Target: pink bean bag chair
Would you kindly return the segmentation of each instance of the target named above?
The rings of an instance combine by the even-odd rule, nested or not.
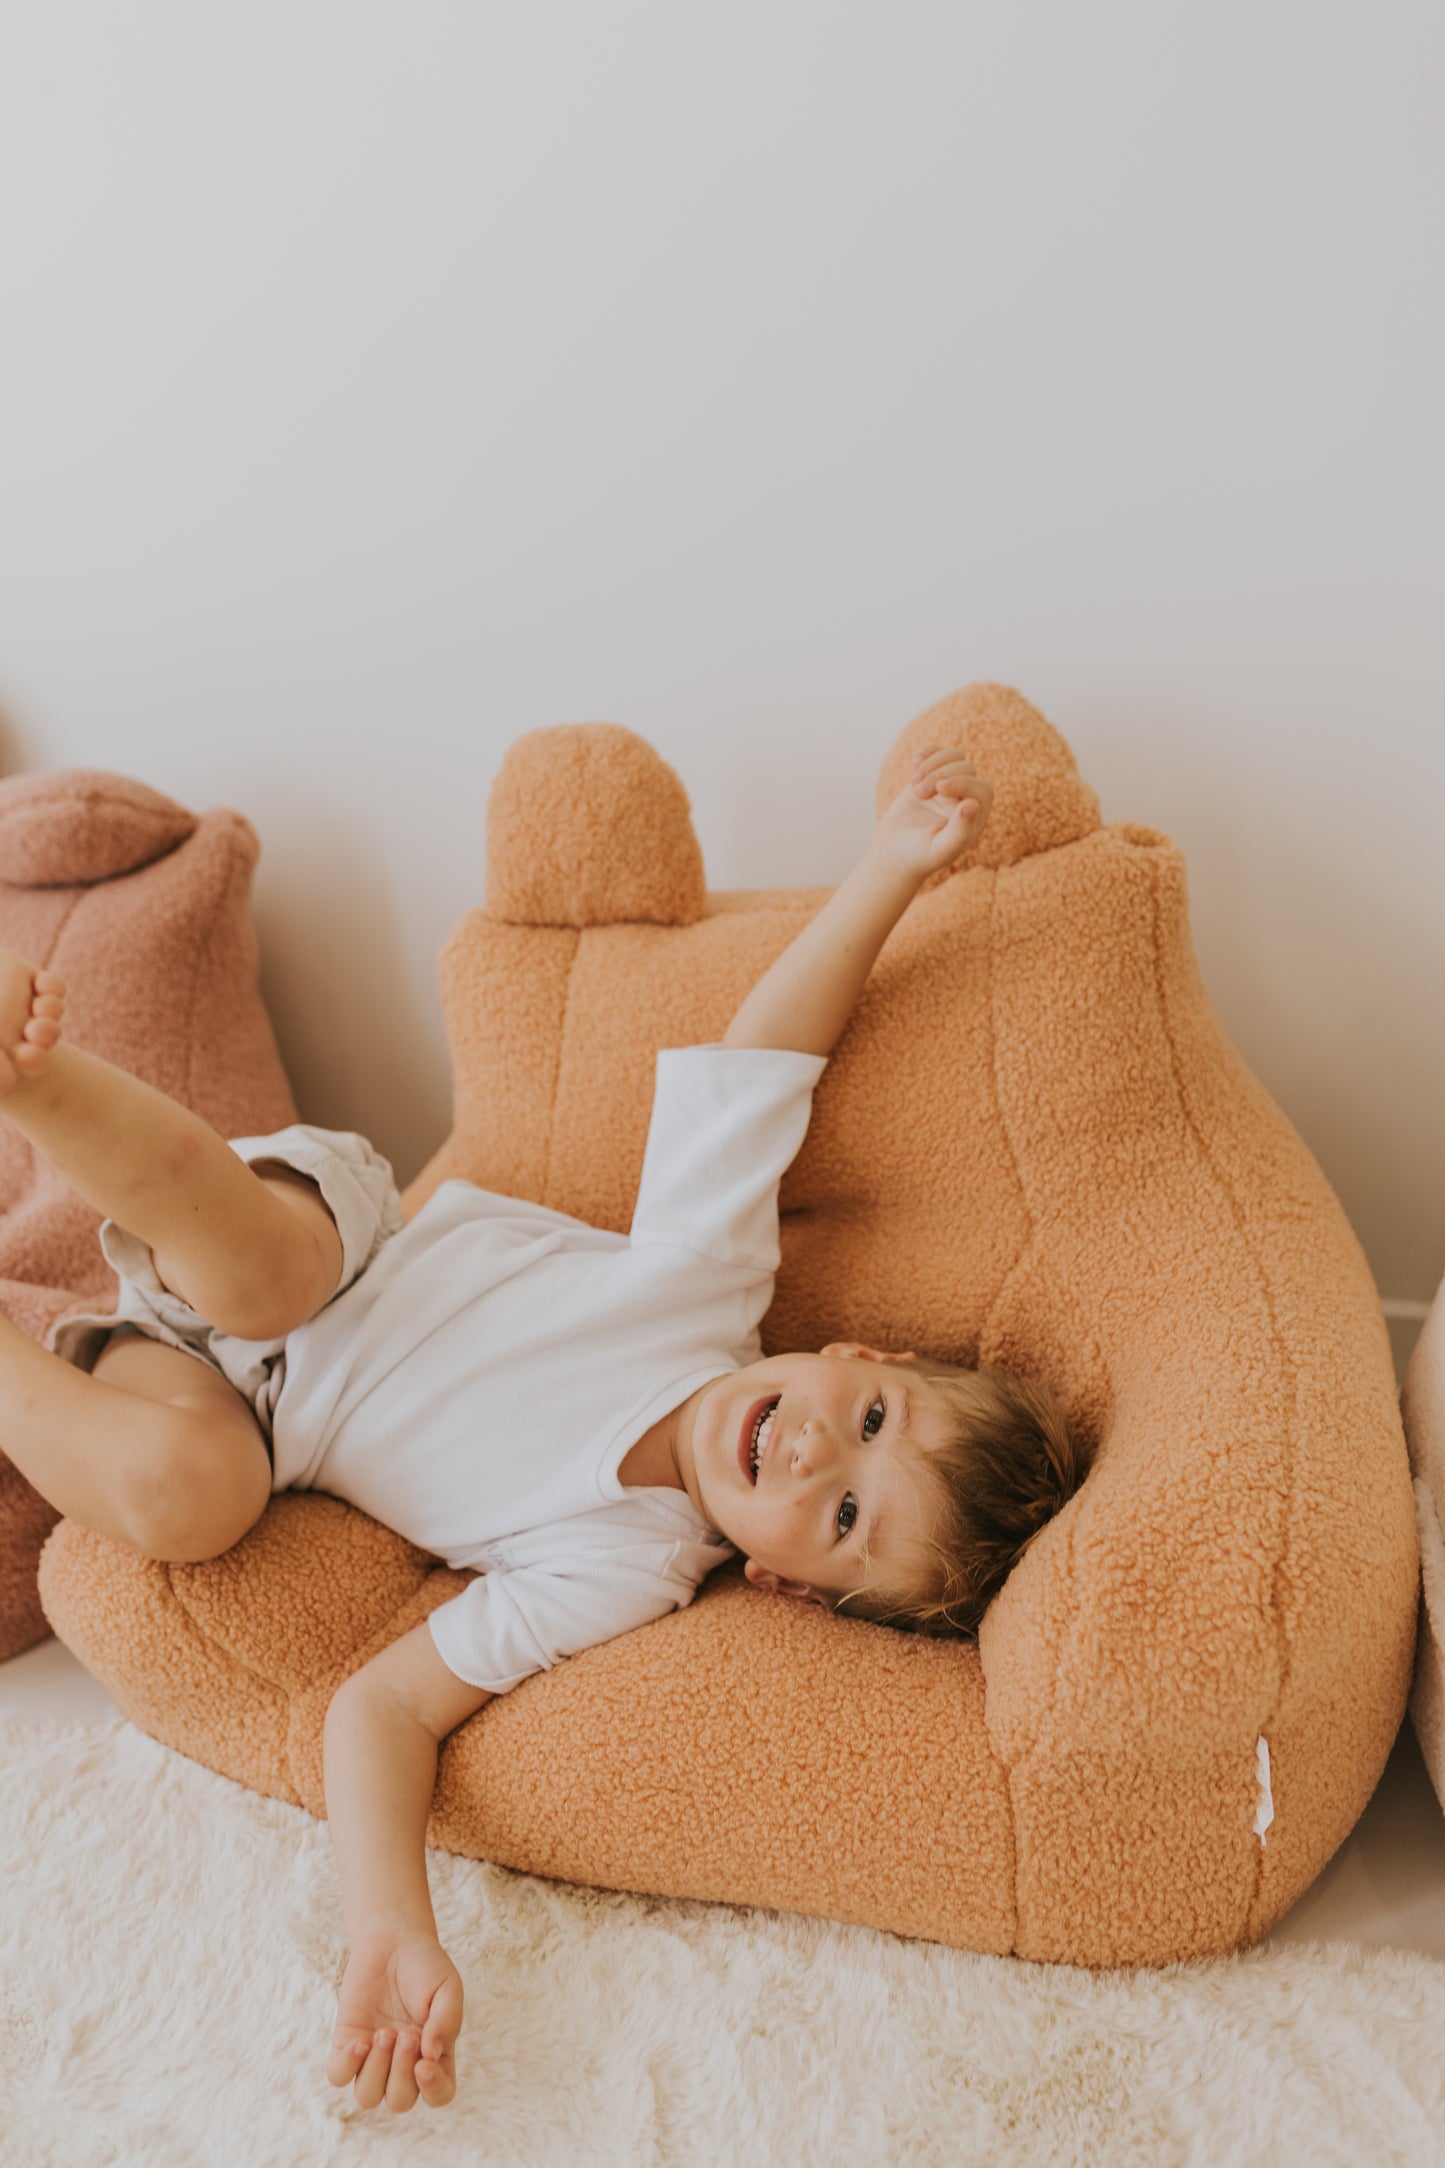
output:
[[[179,1099],[228,1135],[264,1133],[295,1119],[293,1100],[259,991],[250,902],[258,839],[243,817],[225,810],[199,817],[143,785],[106,772],[77,770],[15,777],[0,783],[0,942],[67,980],[67,1031],[79,1043]],[[60,1314],[110,1303],[117,1283],[98,1246],[99,1218],[10,1124],[0,1121],[0,1303],[11,1320],[41,1343]],[[48,1634],[37,1586],[37,1561],[58,1516],[4,1455],[0,1436],[0,1659],[15,1654]]]
[[[570,1659],[490,1704],[444,1745],[429,1837],[435,1845],[580,1884],[800,1910],[984,1951],[1101,1966],[1162,1963],[1249,1945],[1300,1895],[1350,1831],[1378,1779],[1404,1711],[1414,1645],[1418,1561],[1410,1481],[1385,1328],[1366,1261],[1319,1166],[1226,1038],[1196,971],[1181,856],[1161,833],[1128,822],[1106,828],[1062,738],[1013,691],[976,685],[912,722],[883,763],[879,803],[894,795],[920,742],[959,744],[998,786],[993,819],[976,853],[926,887],[892,936],[817,1092],[810,1134],[781,1188],[783,1260],[763,1352],[850,1338],[1043,1375],[1100,1445],[1088,1481],[1025,1554],[971,1643],[913,1636],[750,1589],[737,1562],[712,1575],[687,1609]],[[512,747],[491,796],[486,908],[466,915],[443,949],[440,982],[456,1077],[454,1129],[404,1199],[408,1213],[458,1175],[624,1231],[638,1183],[658,1047],[717,1039],[746,990],[823,901],[822,890],[708,894],[682,784],[644,741],[613,725],[534,732]],[[334,1498],[282,1494],[233,1553],[203,1566],[158,1566],[64,1522],[49,1539],[40,1586],[55,1629],[146,1730],[238,1781],[323,1814],[321,1723],[337,1683],[465,1581]]]

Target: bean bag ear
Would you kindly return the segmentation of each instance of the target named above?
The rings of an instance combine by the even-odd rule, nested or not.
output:
[[[998,830],[974,864],[925,888],[890,938],[816,1093],[811,1129],[781,1188],[782,1262],[763,1352],[852,1339],[1042,1375],[1098,1447],[1088,1481],[1027,1549],[971,1643],[926,1640],[757,1591],[736,1562],[711,1575],[685,1610],[576,1656],[492,1702],[443,1746],[431,1841],[502,1864],[581,1883],[814,1912],[967,1947],[1093,1965],[1169,1962],[1250,1944],[1299,1896],[1349,1832],[1378,1780],[1405,1706],[1414,1642],[1419,1552],[1385,1325],[1361,1248],[1310,1152],[1226,1039],[1194,965],[1181,855],[1147,826],[1104,826],[1061,737],[1014,692],[972,687],[910,724],[882,769],[885,801],[920,741],[963,744],[997,785]],[[640,1174],[658,1047],[718,1039],[747,989],[825,900],[819,889],[710,894],[698,909],[645,861],[667,845],[651,813],[614,864],[571,870],[582,849],[574,801],[560,821],[548,878],[528,886],[538,802],[511,785],[494,907],[465,917],[442,952],[442,995],[455,1072],[455,1129],[405,1194],[409,1215],[454,1174],[625,1230]],[[320,1733],[328,1696],[347,1672],[458,1585],[330,1499],[282,1496],[234,1553],[201,1567],[158,1567],[63,1523],[49,1540],[41,1586],[55,1628],[139,1723],[242,1782],[322,1811]],[[576,777],[657,774],[633,746],[581,734],[566,749]],[[597,923],[595,912],[645,900],[675,921]],[[340,1623],[315,1631],[318,1583],[337,1593]],[[524,743],[533,776],[552,772],[544,732]]]
[[[524,925],[592,926],[624,921],[687,925],[703,915],[703,868],[686,795],[676,773],[638,735],[615,724],[553,727],[528,733],[510,747],[490,797],[488,820],[487,912],[496,919]]]
[[[143,783],[95,770],[70,770],[14,777],[0,783],[0,944],[61,975],[67,983],[66,1034],[71,1041],[138,1075],[194,1109],[226,1136],[265,1132],[295,1120],[294,1104],[260,995],[249,899],[259,844],[249,823],[232,811],[196,815]],[[42,1342],[58,1316],[110,1299],[116,1283],[98,1248],[99,1217],[12,1126],[0,1119],[0,1304],[11,1321]],[[0,1437],[0,1657],[14,1654],[47,1634],[36,1581],[38,1556],[58,1517],[4,1455]]]
[[[907,781],[917,754],[930,745],[959,747],[978,771],[995,783],[995,797],[986,829],[976,849],[933,878],[933,884],[961,875],[975,865],[997,867],[1080,840],[1100,827],[1096,794],[1079,778],[1071,751],[1061,735],[1011,687],[983,683],[943,699],[904,729],[884,764],[877,790],[877,811],[881,814]]]

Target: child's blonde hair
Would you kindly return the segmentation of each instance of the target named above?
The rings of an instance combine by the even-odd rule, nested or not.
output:
[[[1055,1394],[1040,1382],[993,1369],[971,1369],[920,1358],[909,1365],[953,1410],[957,1427],[937,1451],[917,1451],[920,1479],[932,1494],[934,1524],[912,1582],[870,1580],[834,1607],[849,1614],[931,1636],[974,1637],[985,1610],[1028,1545],[1080,1486],[1088,1469],[1092,1448],[1070,1425]]]

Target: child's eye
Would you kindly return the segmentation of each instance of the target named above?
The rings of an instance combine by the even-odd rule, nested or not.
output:
[[[880,1395],[870,1406],[863,1419],[862,1432],[866,1441],[876,1437],[886,1421],[887,1407],[885,1398]],[[838,1533],[840,1541],[851,1533],[856,1524],[859,1512],[857,1501],[850,1494],[846,1494],[838,1513]],[[844,1515],[852,1516],[844,1526]],[[873,1428],[868,1427],[874,1422],[875,1415],[878,1420]]]

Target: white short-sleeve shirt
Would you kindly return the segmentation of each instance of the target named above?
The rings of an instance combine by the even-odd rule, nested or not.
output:
[[[706,1573],[736,1554],[679,1489],[623,1487],[616,1472],[633,1443],[699,1387],[760,1358],[757,1329],[770,1304],[779,1258],[777,1188],[805,1135],[824,1058],[790,1051],[701,1046],[660,1052],[640,1191],[627,1237],[460,1180],[446,1181],[351,1286],[287,1339],[285,1373],[274,1411],[275,1487],[319,1488],[343,1498],[448,1563],[481,1576],[430,1616],[432,1638],[447,1667],[467,1682],[498,1694],[566,1656],[688,1603]]]

